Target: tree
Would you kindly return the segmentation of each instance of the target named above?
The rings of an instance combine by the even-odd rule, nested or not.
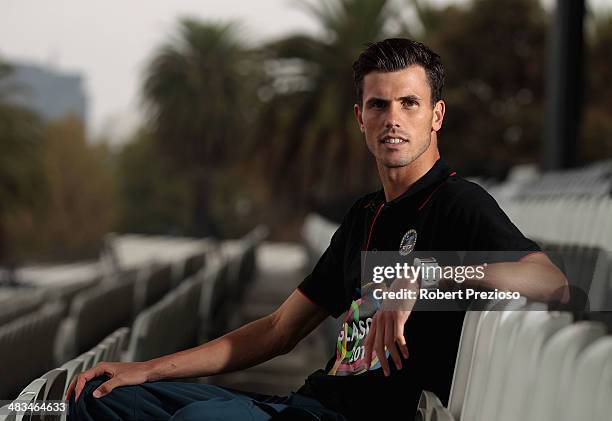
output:
[[[255,93],[258,77],[257,65],[251,53],[244,47],[234,24],[203,23],[190,19],[181,19],[179,26],[178,35],[159,49],[148,66],[145,77],[144,95],[148,108],[153,135],[161,151],[188,180],[193,190],[193,235],[214,234],[209,212],[210,188],[210,179],[224,170],[229,163],[242,157],[242,148],[246,142],[248,123],[253,120],[257,97]]]
[[[332,2],[301,3],[304,8],[318,19],[323,30],[323,36],[296,34],[265,45],[270,82],[260,93],[267,99],[256,129],[256,142],[251,146],[260,164],[259,171],[264,171],[277,190],[284,193],[298,209],[313,200],[319,202],[357,195],[375,187],[375,166],[363,141],[352,111],[355,98],[351,65],[367,42],[374,42],[389,36],[402,34],[406,32],[395,10],[384,0],[341,0]]]
[[[546,62],[546,42],[548,19],[539,2],[528,0],[474,0],[464,5],[454,5],[442,8],[416,0],[412,0],[424,31],[417,35],[435,51],[441,55],[447,74],[444,96],[447,108],[440,144],[445,156],[466,175],[502,176],[509,167],[521,163],[538,161],[544,123],[544,94]]]
[[[152,135],[147,129],[140,129],[121,151],[118,158],[118,179],[120,188],[121,216],[119,231],[152,234],[179,235],[185,235],[190,232],[192,225],[192,190],[186,179],[172,170],[172,166],[157,149]]]
[[[609,116],[612,105],[612,88],[609,82],[612,67],[609,53],[612,49],[612,13],[608,12],[595,16],[591,16],[591,27],[592,31],[587,38],[587,50],[585,62],[585,81],[584,122],[582,129],[581,155],[588,162],[612,158],[612,122]]]
[[[16,257],[13,252],[14,244],[8,239],[8,221],[14,213],[24,209],[30,209],[34,211],[40,211],[44,203],[45,193],[45,186],[41,160],[42,150],[41,121],[33,112],[12,103],[9,99],[11,91],[20,88],[7,81],[12,69],[8,64],[0,62],[0,214],[0,262],[13,261]]]

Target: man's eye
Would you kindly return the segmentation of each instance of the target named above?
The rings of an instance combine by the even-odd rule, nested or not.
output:
[[[419,104],[418,103],[418,102],[414,100],[404,100],[402,103],[403,106],[407,108],[408,107],[412,107]]]
[[[371,106],[373,108],[383,108],[385,104],[384,101],[372,101]]]

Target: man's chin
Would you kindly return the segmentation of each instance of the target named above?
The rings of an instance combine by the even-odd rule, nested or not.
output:
[[[385,168],[391,169],[396,168],[400,168],[408,166],[412,161],[408,160],[395,160],[391,161],[385,161],[382,163]]]

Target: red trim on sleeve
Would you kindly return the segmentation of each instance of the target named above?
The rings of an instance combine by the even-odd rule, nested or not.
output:
[[[319,307],[323,307],[321,305],[317,303],[313,300],[298,286],[296,289],[298,291],[306,298],[312,303],[317,306]]]
[[[529,256],[536,254],[542,254],[546,255],[547,254],[543,251],[533,251],[525,255],[518,259],[518,261],[520,261]]]

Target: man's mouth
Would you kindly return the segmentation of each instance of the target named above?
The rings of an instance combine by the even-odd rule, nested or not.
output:
[[[397,144],[406,143],[407,141],[406,139],[399,137],[383,137],[385,138],[381,139],[381,143],[388,144]]]

